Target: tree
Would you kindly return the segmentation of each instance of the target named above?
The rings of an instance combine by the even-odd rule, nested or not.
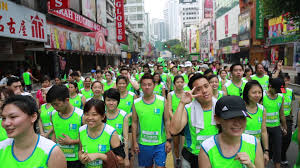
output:
[[[265,17],[268,19],[280,16],[289,13],[289,14],[285,16],[286,21],[289,23],[291,23],[291,21],[298,26],[299,26],[300,20],[300,1],[298,0],[262,0],[263,4],[264,12]]]
[[[176,45],[170,48],[170,51],[178,57],[181,56],[185,56],[187,53],[187,49],[185,48],[180,44],[176,44]]]
[[[174,46],[178,44],[182,44],[181,43],[178,39],[171,39],[173,40],[169,40],[165,42],[164,43],[163,47],[164,45],[164,49],[171,51],[169,50]]]

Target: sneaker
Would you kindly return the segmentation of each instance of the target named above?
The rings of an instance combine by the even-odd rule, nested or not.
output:
[[[284,165],[288,165],[288,161],[287,160],[285,161],[281,161],[281,164]]]
[[[181,168],[181,159],[179,157],[177,160],[176,158],[175,168]]]

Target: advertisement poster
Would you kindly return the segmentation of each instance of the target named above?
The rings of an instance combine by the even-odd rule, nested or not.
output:
[[[263,39],[264,37],[264,22],[263,11],[262,0],[256,0],[256,39]]]
[[[228,15],[225,15],[225,35],[228,35]]]
[[[106,49],[106,43],[103,32],[78,32],[64,28],[55,25],[49,24],[48,23],[48,27],[47,31],[49,38],[48,42],[46,43],[45,44],[45,48],[61,50],[83,51],[90,52],[96,52],[105,53]]]
[[[124,0],[115,0],[116,19],[116,30],[117,42],[122,42],[126,40],[125,29],[125,24],[124,7]]]
[[[94,21],[96,21],[96,5],[95,0],[82,0],[82,14],[87,17]]]
[[[289,24],[286,24],[286,21],[283,16],[278,16],[280,17],[273,18],[268,21],[268,30],[269,38],[278,37],[282,36],[283,35],[289,35],[295,33],[296,33],[297,29],[298,31],[299,29]]]
[[[107,27],[106,12],[106,0],[97,0],[97,23],[105,27]]]
[[[41,13],[28,8],[24,6],[18,5],[10,1],[4,1],[0,3],[2,6],[0,10],[0,36],[2,36],[10,38],[17,38],[29,40],[42,42],[46,42],[47,41],[46,30],[46,17],[45,15]]]
[[[204,18],[212,18],[213,16],[213,1],[211,0],[205,0],[204,3]]]

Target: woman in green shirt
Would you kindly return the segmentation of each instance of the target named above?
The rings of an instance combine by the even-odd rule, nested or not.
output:
[[[100,100],[103,100],[103,93],[104,93],[103,89],[103,85],[100,81],[96,81],[94,82],[93,82],[91,86],[93,93],[94,96],[91,98],[87,99],[87,101],[91,100],[92,98]]]
[[[103,83],[104,87],[104,91],[105,91],[111,88],[115,88],[115,86],[116,88],[115,83],[112,79],[113,75],[111,71],[107,71],[105,72],[106,82]]]
[[[164,83],[163,83],[159,73],[154,73],[153,77],[154,76],[155,87],[153,91],[155,95],[156,94],[164,97],[166,97],[165,92],[165,87]]]
[[[213,95],[216,99],[220,99],[221,97],[225,96],[223,91],[218,90],[219,86],[219,80],[217,75],[210,75],[208,78],[208,80],[213,90]]]
[[[217,101],[215,108],[215,116],[216,124],[220,133],[207,139],[201,144],[201,149],[198,158],[199,164],[199,168],[207,168],[211,167],[216,168],[230,167],[235,168],[239,167],[242,168],[246,167],[249,168],[264,168],[263,154],[260,142],[256,137],[247,134],[243,134],[244,130],[245,131],[247,119],[245,118],[250,117],[247,111],[246,106],[243,100],[238,96],[225,96]],[[185,95],[192,97],[191,92],[190,95]]]
[[[246,134],[249,134],[255,136],[262,141],[262,145],[264,150],[264,158],[265,164],[266,166],[269,160],[269,150],[268,137],[266,125],[266,112],[264,106],[259,103],[262,102],[263,96],[263,89],[259,83],[255,80],[249,80],[245,87],[243,94],[243,98],[246,104],[246,107],[248,112],[251,117],[252,118],[247,118],[247,123],[245,131]]]
[[[107,153],[111,150],[113,151],[119,161],[123,161],[124,155],[124,150],[122,146],[118,135],[115,129],[107,124],[106,123],[105,109],[105,105],[103,101],[95,99],[90,99],[92,100],[88,101],[84,107],[84,112],[83,119],[87,124],[80,127],[79,130],[80,141],[79,144],[79,159],[87,168],[92,167],[103,167],[103,160],[104,162],[108,161],[108,157]]]
[[[76,82],[70,82],[69,85],[69,92],[70,96],[69,100],[70,104],[74,106],[75,107],[82,109],[83,109],[84,105],[86,101],[86,98],[81,94],[79,94],[78,86]]]
[[[67,168],[67,165],[65,157],[59,146],[52,141],[36,133],[39,116],[37,105],[34,99],[29,96],[25,96],[18,95],[7,98],[4,104],[1,109],[2,126],[7,132],[8,139],[0,142],[0,163],[5,167],[37,167],[60,168]]]

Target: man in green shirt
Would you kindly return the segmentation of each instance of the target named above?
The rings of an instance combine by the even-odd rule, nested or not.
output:
[[[141,79],[141,87],[143,91],[144,95],[134,101],[132,112],[132,129],[133,149],[135,153],[138,153],[138,158],[139,166],[146,167],[152,167],[154,163],[157,168],[161,168],[165,167],[166,158],[167,154],[171,151],[171,136],[169,132],[169,118],[168,107],[164,97],[157,95],[153,94],[154,86],[154,77],[148,73],[143,75]],[[139,124],[139,134],[137,137],[137,130]]]
[[[257,80],[260,84],[265,92],[266,91],[268,90],[269,80],[269,76],[267,75],[265,75],[265,71],[263,65],[259,63],[259,65],[258,63],[255,67],[255,70],[256,74],[252,75],[251,78],[253,80]]]
[[[38,79],[37,79],[30,73],[31,69],[28,67],[26,71],[26,73],[25,71],[22,75],[23,80],[25,84],[25,87],[26,91],[31,92],[32,88],[32,83],[31,78],[36,81],[38,81]]]
[[[225,87],[223,87],[224,94],[227,95],[233,95],[242,97],[244,88],[247,82],[243,80],[242,79],[244,73],[244,69],[242,65],[238,63],[239,64],[233,64],[230,68],[230,72],[232,75],[232,79],[228,81],[225,83]]]

